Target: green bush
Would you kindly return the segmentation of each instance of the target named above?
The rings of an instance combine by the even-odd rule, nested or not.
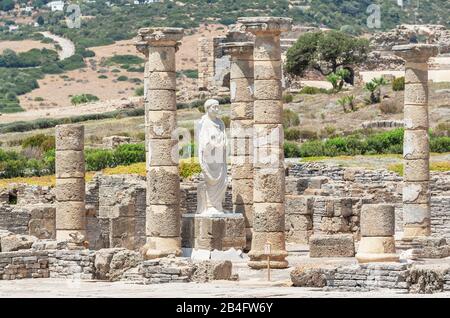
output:
[[[74,105],[82,104],[95,101],[97,101],[100,99],[96,96],[91,94],[80,94],[82,95],[77,95],[72,97],[71,99],[71,103]]]
[[[118,81],[127,81],[128,79],[128,77],[123,75],[122,75],[118,77],[117,80]]]
[[[431,152],[442,153],[446,152],[450,152],[450,137],[443,136],[441,137],[431,138],[430,143],[430,148]]]
[[[283,112],[283,127],[286,129],[293,126],[298,126],[300,122],[299,117],[297,113],[289,109],[284,109]]]
[[[31,136],[24,139],[21,143],[21,147],[24,148],[33,147],[41,149],[44,152],[46,152],[54,148],[55,148],[55,138],[54,136],[50,136],[43,134],[36,134],[38,135]]]
[[[126,64],[130,65],[131,64],[141,64],[145,62],[145,60],[137,56],[133,55],[115,55],[115,56],[108,58],[105,64],[107,65],[116,64],[122,64],[122,65]]]
[[[134,95],[137,96],[144,96],[144,87],[142,86],[138,87],[137,87],[134,92]]]
[[[183,179],[190,178],[190,177],[198,174],[202,172],[200,165],[197,160],[181,160],[179,165],[180,171],[180,175]]]
[[[283,94],[283,102],[286,103],[291,103],[293,100],[293,95],[291,94]]]
[[[285,141],[284,144],[284,154],[285,158],[295,158],[300,157],[300,150],[299,146],[295,143],[293,142]]]
[[[323,88],[319,88],[315,87],[305,86],[300,90],[300,94],[314,95],[317,94],[328,94],[329,92],[329,90]]]
[[[395,91],[404,91],[405,87],[405,79],[404,77],[400,77],[398,78],[394,78],[394,80],[392,82],[392,89]]]

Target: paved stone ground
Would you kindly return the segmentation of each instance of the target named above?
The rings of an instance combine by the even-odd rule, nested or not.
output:
[[[174,283],[155,285],[138,285],[119,282],[112,283],[104,282],[75,281],[60,279],[25,279],[27,280],[0,281],[0,298],[15,297],[25,298],[36,297],[96,297],[111,298],[118,297],[122,298],[132,297],[140,298],[144,297],[181,298],[203,298],[226,297],[246,298],[251,297],[261,298],[270,297],[322,298],[346,298],[350,297],[361,298],[381,297],[386,298],[418,297],[435,298],[443,297],[450,298],[450,292],[429,295],[397,294],[390,291],[383,291],[360,293],[330,291],[326,292],[307,288],[299,288],[283,286],[279,283],[253,282],[233,282],[219,281],[212,283],[199,284],[195,283]]]

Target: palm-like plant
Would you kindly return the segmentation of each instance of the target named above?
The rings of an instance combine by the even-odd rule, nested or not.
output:
[[[378,101],[382,100],[381,99],[381,87],[384,85],[388,84],[387,80],[385,78],[381,77],[377,78],[372,79],[372,82],[376,84],[377,86],[378,91],[377,92]]]
[[[353,95],[348,95],[347,97],[346,95],[346,100],[348,104],[350,107],[351,111],[355,111],[355,96]]]
[[[346,106],[347,102],[347,98],[345,97],[343,97],[339,99],[338,98],[337,103],[341,106],[342,106],[344,112],[347,112]]]
[[[364,87],[366,90],[370,92],[370,103],[373,104],[377,103],[379,100],[376,95],[375,93],[376,89],[377,91],[378,85],[372,81],[371,82],[367,82]]]

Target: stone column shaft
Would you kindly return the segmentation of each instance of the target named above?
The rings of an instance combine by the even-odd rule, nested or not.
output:
[[[253,94],[254,86],[253,47],[253,43],[249,42],[229,42],[222,46],[227,54],[231,55],[230,91],[231,99],[231,136],[232,192],[233,212],[244,214],[246,233],[247,249],[250,250],[252,236],[253,218]]]
[[[146,143],[147,191],[146,231],[147,243],[142,251],[147,259],[162,257],[172,254],[181,255],[180,223],[181,225],[180,204],[180,183],[178,165],[178,136],[176,132],[177,125],[176,102],[176,77],[175,54],[183,33],[181,28],[144,28],[139,31],[139,38],[136,44],[138,50],[146,55],[147,59],[144,90]]]
[[[56,237],[57,241],[62,241],[67,240],[81,244],[86,236],[85,193],[85,170],[84,147],[84,126],[80,125],[60,125],[56,127],[55,135],[56,143],[55,161],[56,181],[56,186],[55,190],[56,194]]]
[[[254,131],[253,135],[254,141],[254,186],[253,199],[254,203],[253,218],[253,235],[251,249],[249,253],[250,260],[248,265],[253,268],[265,268],[267,264],[267,256],[265,252],[265,245],[270,242],[271,250],[271,268],[285,268],[289,265],[286,260],[287,252],[285,246],[285,177],[283,147],[282,106],[281,59],[280,34],[290,29],[292,20],[288,18],[256,17],[254,18],[239,18],[237,22],[242,24],[242,29],[255,35],[255,40],[253,56],[254,62]]]
[[[429,177],[429,141],[428,130],[429,126],[428,115],[428,61],[430,57],[437,55],[438,51],[437,46],[419,44],[417,45],[409,45],[397,46],[393,48],[394,52],[406,61],[405,70],[404,116],[404,141],[403,145],[404,167],[403,202],[404,239],[411,239],[415,237],[430,235],[430,200]]]

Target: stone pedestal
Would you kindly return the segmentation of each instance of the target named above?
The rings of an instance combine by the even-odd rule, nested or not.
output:
[[[181,255],[180,224],[180,212],[179,208],[180,192],[180,183],[178,167],[178,136],[176,132],[177,123],[176,118],[176,77],[175,56],[179,43],[183,35],[183,29],[177,28],[144,28],[139,30],[138,39],[136,46],[138,50],[146,56],[147,60],[145,71],[144,91],[145,113],[146,147],[147,179],[147,199],[146,228],[147,244],[143,247],[142,251],[146,259],[158,258],[170,255]]]
[[[394,233],[395,235],[395,211],[394,206],[383,204],[367,204],[362,206],[361,213],[361,218],[360,222],[361,226],[361,239],[356,256],[357,260],[361,263],[374,262],[394,262],[399,261],[399,257],[396,253]]]
[[[55,192],[56,194],[56,240],[63,241],[67,240],[78,245],[82,245],[86,237],[85,185],[85,170],[84,147],[84,126],[80,125],[57,125],[55,132],[56,145],[55,156],[56,186]]]
[[[231,172],[232,176],[232,193],[233,211],[243,214],[245,219],[246,237],[247,243],[246,250],[250,250],[251,245],[253,222],[253,93],[254,87],[253,46],[253,42],[230,42],[222,45],[226,54],[231,56],[230,90],[231,96],[231,112],[230,116],[231,122],[231,158],[232,168]]]
[[[282,74],[281,59],[280,33],[290,30],[292,22],[290,18],[260,17],[252,17],[250,18],[239,18],[238,21],[242,26],[241,30],[249,32],[255,35],[255,41],[253,54],[254,66],[254,106],[253,110],[254,120],[253,130],[254,160],[254,184],[253,199],[254,203],[253,218],[253,235],[251,249],[249,253],[250,260],[248,264],[251,268],[259,269],[267,267],[267,256],[264,248],[267,243],[271,243],[271,267],[276,268],[285,268],[289,265],[285,259],[287,255],[285,244],[285,180],[282,115],[283,107],[281,78]]]
[[[404,228],[404,240],[411,240],[417,237],[430,235],[430,207],[429,172],[428,101],[428,58],[438,55],[438,47],[434,45],[422,44],[409,45],[395,46],[393,50],[395,54],[406,61],[405,72],[404,122],[405,126],[403,150],[404,160],[403,212]]]
[[[237,250],[243,250],[246,244],[245,233],[245,226],[244,215],[237,213],[226,213],[210,216],[206,216],[199,214],[184,214],[182,217],[182,247],[211,251],[215,250],[224,251],[233,248]]]

